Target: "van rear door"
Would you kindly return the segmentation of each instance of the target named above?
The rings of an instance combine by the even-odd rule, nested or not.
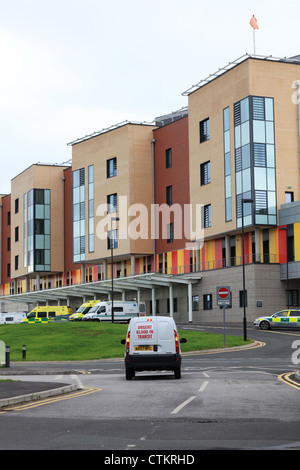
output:
[[[157,333],[156,322],[151,318],[142,318],[142,317],[137,320],[139,321],[134,321],[131,328],[130,339],[130,354],[138,355],[139,354],[157,354],[158,344],[158,337]]]
[[[164,320],[160,318],[158,320],[158,329],[157,327],[158,333],[158,354],[174,354],[176,353],[175,349],[175,345],[174,328],[172,323],[168,320]]]

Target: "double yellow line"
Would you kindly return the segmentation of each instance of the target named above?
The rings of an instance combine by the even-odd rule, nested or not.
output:
[[[300,390],[300,383],[296,381],[291,378],[295,373],[296,372],[287,372],[289,373],[284,373],[278,376],[279,379],[285,383],[297,389],[298,390]]]
[[[6,408],[2,408],[0,412],[17,411],[21,411],[49,404],[55,403],[61,401],[80,397],[88,395],[103,390],[100,388],[87,388],[67,395],[63,395],[52,397],[47,398],[26,403],[19,405],[12,405]]]

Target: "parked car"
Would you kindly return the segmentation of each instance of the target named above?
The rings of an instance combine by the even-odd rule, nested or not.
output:
[[[254,326],[258,327],[264,330],[275,328],[291,328],[300,327],[300,309],[284,309],[270,316],[260,317],[254,320]]]

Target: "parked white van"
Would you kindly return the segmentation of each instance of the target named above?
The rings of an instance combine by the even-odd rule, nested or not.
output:
[[[126,379],[131,380],[135,375],[135,371],[152,370],[170,370],[174,371],[175,379],[181,378],[181,354],[180,343],[186,343],[186,338],[179,339],[177,328],[173,318],[165,316],[153,316],[149,317],[131,319],[127,332],[127,338],[120,341],[125,345],[125,361]]]
[[[117,322],[129,322],[133,318],[141,316],[146,314],[146,306],[144,301],[139,303],[134,300],[132,301],[114,301],[113,305],[114,315],[114,320]],[[82,317],[82,321],[112,321],[112,311],[111,313],[112,301],[101,301],[96,304],[91,308],[89,312]]]
[[[25,318],[26,320],[26,313],[24,312],[14,312],[12,313],[0,313],[0,324],[15,324],[22,323]]]

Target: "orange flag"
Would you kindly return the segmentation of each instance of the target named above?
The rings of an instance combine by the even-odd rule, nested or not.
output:
[[[250,25],[254,28],[252,29],[259,29],[255,15],[253,15],[250,21]]]

